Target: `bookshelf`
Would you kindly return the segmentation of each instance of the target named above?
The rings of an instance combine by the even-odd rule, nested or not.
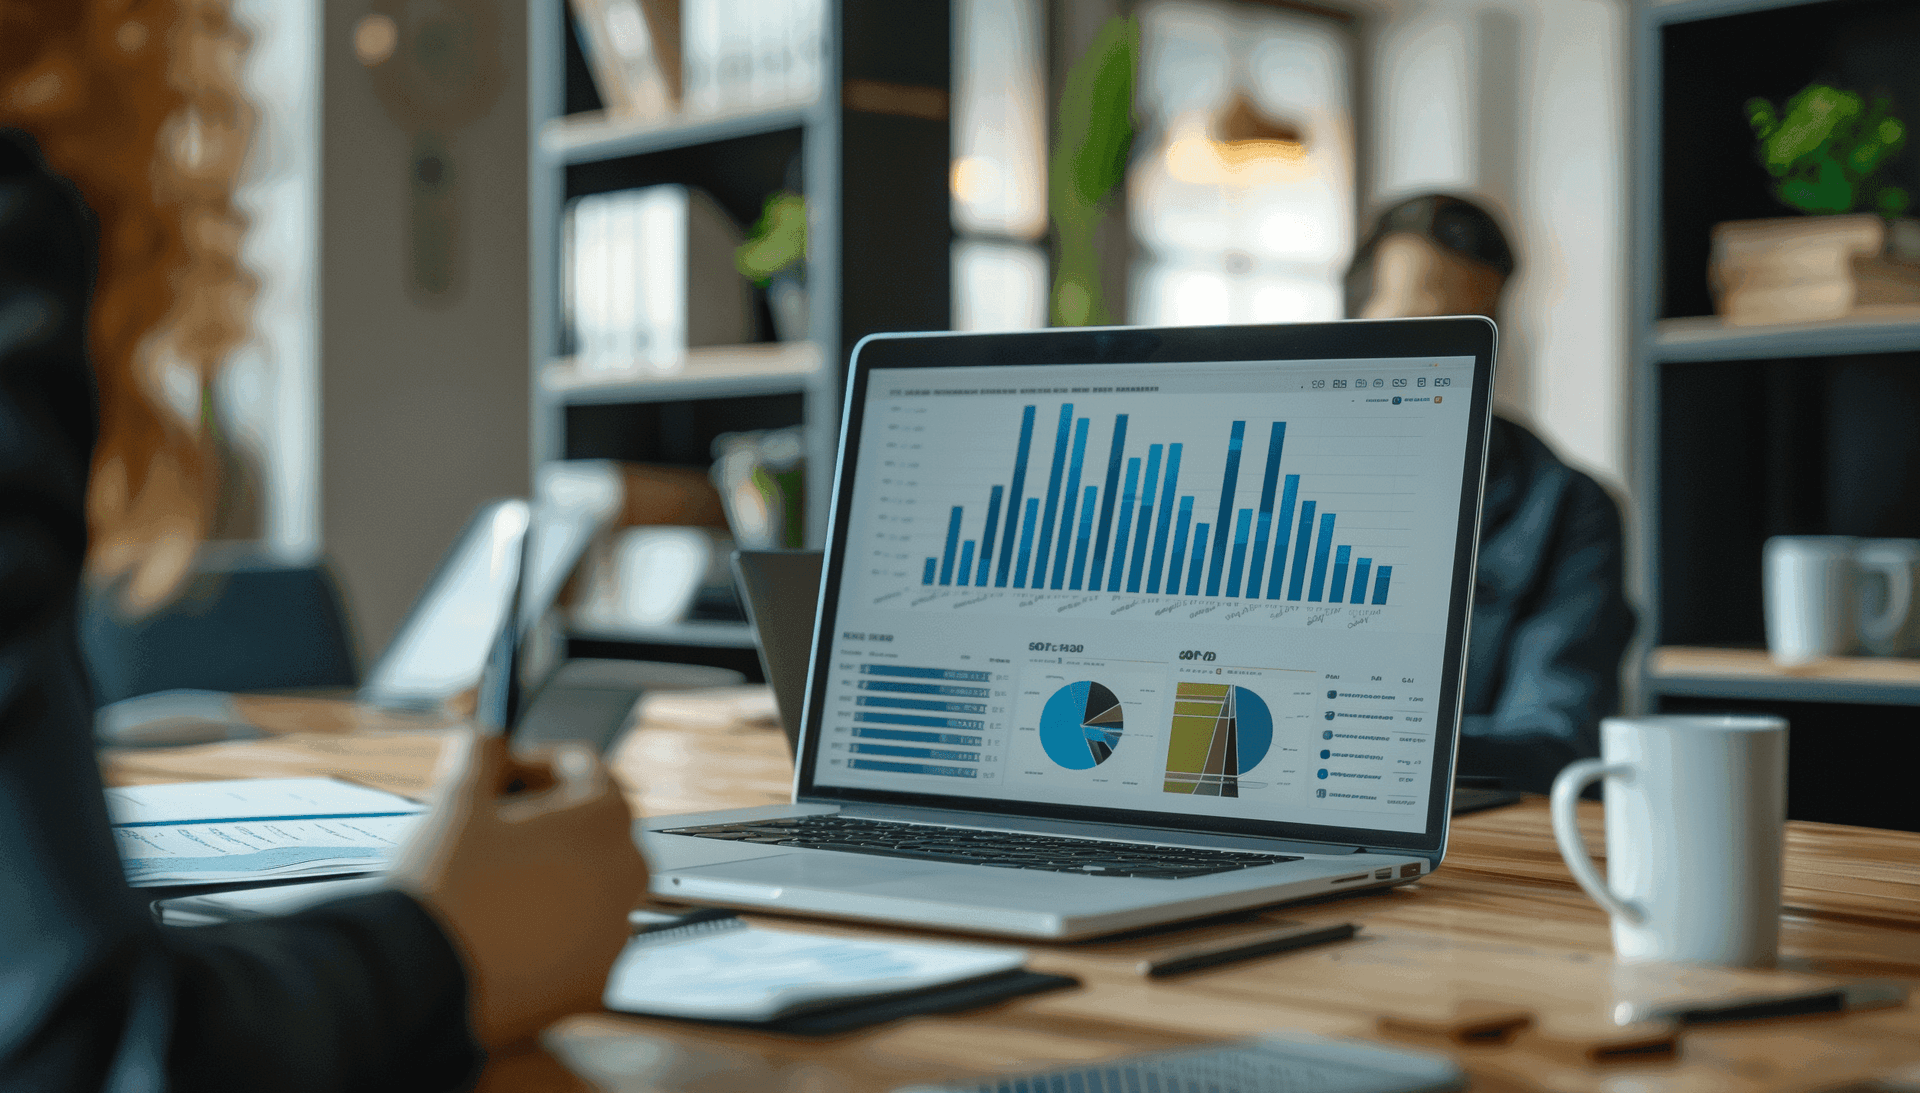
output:
[[[1881,353],[1920,353],[1920,315],[1902,310],[1879,315],[1869,312],[1841,321],[1756,327],[1731,327],[1712,317],[1693,317],[1662,320],[1655,325],[1650,350],[1661,363],[1739,359],[1758,360],[1804,357],[1837,357]]]
[[[1658,680],[1663,695],[1706,698],[1753,699],[1920,707],[1920,660],[1882,657],[1835,657],[1805,665],[1783,666],[1774,663],[1764,650],[1667,646],[1655,650],[1648,663],[1648,673]]]
[[[607,114],[596,92],[565,0],[531,0],[529,37],[532,112],[533,460],[607,458],[705,468],[713,439],[727,432],[801,426],[807,461],[807,536],[812,546],[824,539],[847,353],[860,337],[878,331],[946,329],[949,325],[950,12],[947,0],[829,0],[821,90],[815,99],[731,113],[636,121]],[[581,196],[661,183],[697,185],[743,228],[754,223],[768,194],[797,187],[808,198],[808,342],[775,343],[765,299],[755,298],[761,342],[695,350],[678,372],[584,371],[565,355],[560,294],[562,221],[568,201]],[[686,623],[626,632],[583,621],[571,628],[580,655],[626,654],[732,666],[759,677],[745,623],[692,619]]]
[[[1722,221],[1791,215],[1769,195],[1742,106],[1750,96],[1782,101],[1816,79],[1893,98],[1901,117],[1920,122],[1920,9],[1906,0],[1681,0],[1636,6],[1632,175],[1635,490],[1642,503],[1636,527],[1636,562],[1651,650],[1640,669],[1640,700],[1653,712],[1777,712],[1794,725],[1788,805],[1794,818],[1920,830],[1920,806],[1913,806],[1897,764],[1871,760],[1903,753],[1920,705],[1920,662],[1860,657],[1783,670],[1765,657],[1760,547],[1779,533],[1920,538],[1920,353],[1920,309],[1888,307],[1831,322],[1729,327],[1714,316],[1706,277],[1711,227]],[[1910,141],[1891,167],[1894,181],[1920,195],[1920,142]]]
[[[540,372],[540,382],[545,396],[564,405],[614,404],[793,393],[803,393],[819,382],[825,370],[816,342],[795,342],[691,349],[685,366],[676,372],[660,373],[642,369],[607,372],[583,371],[569,358],[552,358]]]

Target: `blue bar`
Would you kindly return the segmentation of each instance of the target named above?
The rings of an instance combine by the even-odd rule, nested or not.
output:
[[[989,582],[992,558],[1003,495],[1003,487],[995,484],[991,491],[985,530],[979,553],[979,563],[976,584],[986,586]]]
[[[1332,512],[1320,515],[1319,529],[1316,543],[1312,577],[1308,599],[1312,602],[1322,601],[1329,555],[1336,517]]]
[[[864,663],[860,665],[860,673],[896,677],[989,682],[992,674],[983,671],[912,667],[886,664]]]
[[[1163,445],[1150,445],[1139,502],[1138,519],[1126,589],[1130,593],[1139,592],[1144,573],[1146,551],[1149,539],[1149,525],[1154,505],[1156,485]]]
[[[1266,599],[1278,600],[1282,593],[1282,575],[1287,553],[1298,484],[1298,475],[1287,475],[1280,509],[1275,518],[1276,539],[1274,544]]]
[[[857,685],[859,689],[895,693],[942,695],[964,697],[989,697],[989,688],[957,686],[942,684],[927,684],[869,680],[862,680]]]
[[[1039,589],[1047,584],[1046,576],[1053,543],[1062,475],[1066,459],[1072,422],[1072,403],[1062,405],[1058,424],[1038,545],[1032,566],[1033,586]]]
[[[1185,549],[1189,534],[1189,526],[1193,508],[1194,496],[1188,495],[1180,499],[1179,514],[1171,547],[1165,590],[1168,595],[1180,595],[1180,578],[1186,556]]]
[[[1293,552],[1293,563],[1289,582],[1288,599],[1298,601],[1301,597],[1305,576],[1308,548],[1310,544],[1316,501],[1306,501],[1301,504],[1299,522]]]
[[[1222,484],[1217,518],[1213,525],[1217,529],[1207,579],[1207,595],[1211,597],[1219,594],[1227,546],[1226,530],[1233,515],[1233,504],[1238,472],[1244,440],[1245,421],[1234,421],[1231,427],[1228,450]]]
[[[1205,561],[1205,549],[1210,525],[1204,523],[1195,525],[1192,552],[1189,565],[1186,592],[1188,596],[1198,595]]]
[[[849,769],[862,769],[879,771],[973,778],[977,777],[978,769],[973,767],[956,767],[859,759],[849,759],[847,765]]]
[[[1386,603],[1389,589],[1392,566],[1388,565],[1381,565],[1378,569],[1377,576],[1374,582],[1374,588],[1371,603],[1375,605],[1381,605]]]
[[[864,723],[964,730],[978,732],[984,729],[984,721],[961,718],[947,718],[902,714],[860,712],[853,715],[855,721]]]
[[[854,743],[848,748],[852,753],[885,755],[901,757],[970,762],[979,762],[980,753],[973,751],[955,751],[893,745]]]
[[[1119,480],[1128,416],[1120,413],[1116,417],[1101,505],[1101,512],[1095,535],[1091,569],[1088,579],[1088,590],[1099,590],[1109,541],[1112,514],[1119,490]]]
[[[974,559],[976,544],[974,540],[969,539],[962,543],[958,568],[959,579],[958,583],[963,586],[969,583],[967,579],[972,570],[972,564]]]
[[[937,569],[938,559],[931,557],[927,557],[923,573],[923,584],[928,585],[934,584]]]
[[[1363,604],[1365,600],[1372,562],[1372,558],[1363,557],[1356,559],[1351,596],[1351,602],[1355,604]]]
[[[1085,574],[1087,555],[1091,533],[1094,503],[1098,487],[1086,485],[1081,504],[1069,588],[1073,590],[1081,589]]]
[[[1246,598],[1259,598],[1269,539],[1280,460],[1284,444],[1286,422],[1273,422],[1270,430],[1269,449],[1263,477],[1262,489],[1247,580]]]
[[[986,704],[967,702],[945,702],[933,700],[862,695],[856,697],[856,705],[888,708],[915,709],[939,712],[983,714],[987,712]]]
[[[1119,591],[1122,586],[1127,553],[1128,538],[1132,523],[1131,518],[1136,501],[1140,464],[1138,456],[1128,459],[1123,495],[1117,523],[1112,569],[1106,588],[1112,591]]]
[[[1341,603],[1347,584],[1351,548],[1345,544],[1336,549],[1331,581],[1328,591],[1328,602]]]
[[[1247,553],[1249,528],[1252,510],[1244,508],[1239,510],[1236,523],[1226,593],[1227,597],[1238,597]]]
[[[963,512],[963,506],[952,506],[939,578],[940,585],[951,585],[955,565],[959,535]]]
[[[1075,504],[1080,495],[1080,483],[1084,454],[1089,432],[1090,418],[1081,418],[1076,422],[1074,443],[1060,524],[1060,546],[1056,553],[1050,585],[1054,590],[1062,588],[1070,553],[1067,539],[1068,529],[1074,525]]]
[[[1030,554],[1035,531],[1034,527],[1039,503],[1039,498],[1028,498],[1026,502],[1013,586],[1015,588],[1025,588],[1031,559]]]
[[[980,747],[983,739],[979,736],[865,727],[856,727],[851,730],[852,736],[865,738],[899,740]]]
[[[1035,417],[1035,406],[1024,407],[1019,444],[1006,513],[1007,520],[995,582],[995,587],[1006,587],[1011,573],[1011,556],[1013,552],[1015,525],[1018,520]]]
[[[1264,557],[1270,536],[1272,513],[1263,511],[1258,513],[1254,519],[1255,527],[1252,553],[1250,557],[1247,572],[1246,594],[1247,598],[1258,598],[1264,566]]]
[[[1148,593],[1159,593],[1168,540],[1168,536],[1175,500],[1182,449],[1182,443],[1173,443],[1168,451],[1164,485],[1161,491],[1161,505],[1155,533],[1151,565],[1147,586]]]

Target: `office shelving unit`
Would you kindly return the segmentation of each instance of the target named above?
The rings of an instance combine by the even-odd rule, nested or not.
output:
[[[1920,706],[1920,662],[1849,657],[1787,671],[1765,658],[1760,547],[1773,534],[1920,537],[1920,312],[1893,309],[1840,322],[1729,328],[1714,318],[1706,276],[1713,223],[1792,214],[1769,195],[1742,105],[1754,95],[1781,102],[1816,78],[1891,97],[1909,123],[1920,120],[1920,9],[1906,0],[1681,0],[1636,7],[1634,214],[1635,479],[1643,510],[1635,535],[1652,650],[1640,675],[1644,704],[1659,711],[1761,711],[1785,714],[1794,726],[1788,807],[1797,818],[1920,830],[1901,765],[1875,758],[1903,754]],[[1893,166],[1894,180],[1920,196],[1920,141],[1911,141]]]
[[[535,463],[564,458],[607,458],[705,468],[714,438],[726,432],[802,426],[807,460],[807,536],[816,545],[824,538],[848,352],[860,337],[877,331],[946,329],[949,324],[950,5],[944,0],[829,0],[822,88],[814,101],[774,105],[743,113],[639,122],[603,114],[564,0],[532,0],[529,67],[535,131],[530,183],[533,250],[533,439]],[[767,196],[797,182],[809,203],[808,341],[700,349],[674,373],[581,373],[564,355],[559,291],[561,222],[568,201],[583,195],[669,182],[698,186],[744,228],[756,219]],[[640,631],[617,631],[582,623],[572,635],[578,652],[721,664],[758,674],[747,624],[697,621]],[[758,324],[769,338],[772,325],[762,302]]]

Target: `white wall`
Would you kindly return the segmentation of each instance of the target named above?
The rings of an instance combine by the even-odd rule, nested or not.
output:
[[[1370,52],[1372,163],[1367,209],[1424,190],[1448,190],[1483,199],[1501,214],[1516,238],[1520,271],[1510,287],[1503,324],[1499,405],[1542,433],[1561,455],[1622,491],[1627,481],[1626,169],[1627,25],[1625,0],[1387,0],[1375,6]]]
[[[527,0],[472,0],[497,14],[504,81],[490,109],[476,121],[446,131],[445,138],[460,186],[457,244],[464,253],[464,288],[445,303],[423,302],[410,287],[409,237],[411,137],[377,96],[373,76],[353,53],[354,26],[375,8],[369,0],[328,0],[324,5],[320,277],[320,381],[321,525],[324,544],[347,597],[364,659],[378,653],[460,529],[482,501],[529,492],[529,326]]]
[[[237,0],[233,14],[252,36],[242,76],[257,119],[245,177],[236,199],[250,221],[242,258],[258,279],[251,338],[221,373],[219,399],[227,427],[258,465],[263,544],[276,555],[296,563],[312,560],[322,549],[319,519],[317,252],[320,156],[319,0]]]

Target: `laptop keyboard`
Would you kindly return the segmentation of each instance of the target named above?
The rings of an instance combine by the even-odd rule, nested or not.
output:
[[[733,841],[914,859],[1107,876],[1181,879],[1299,860],[1299,856],[1255,852],[1178,847],[871,820],[833,815],[817,815],[788,819],[670,829],[661,833]]]

